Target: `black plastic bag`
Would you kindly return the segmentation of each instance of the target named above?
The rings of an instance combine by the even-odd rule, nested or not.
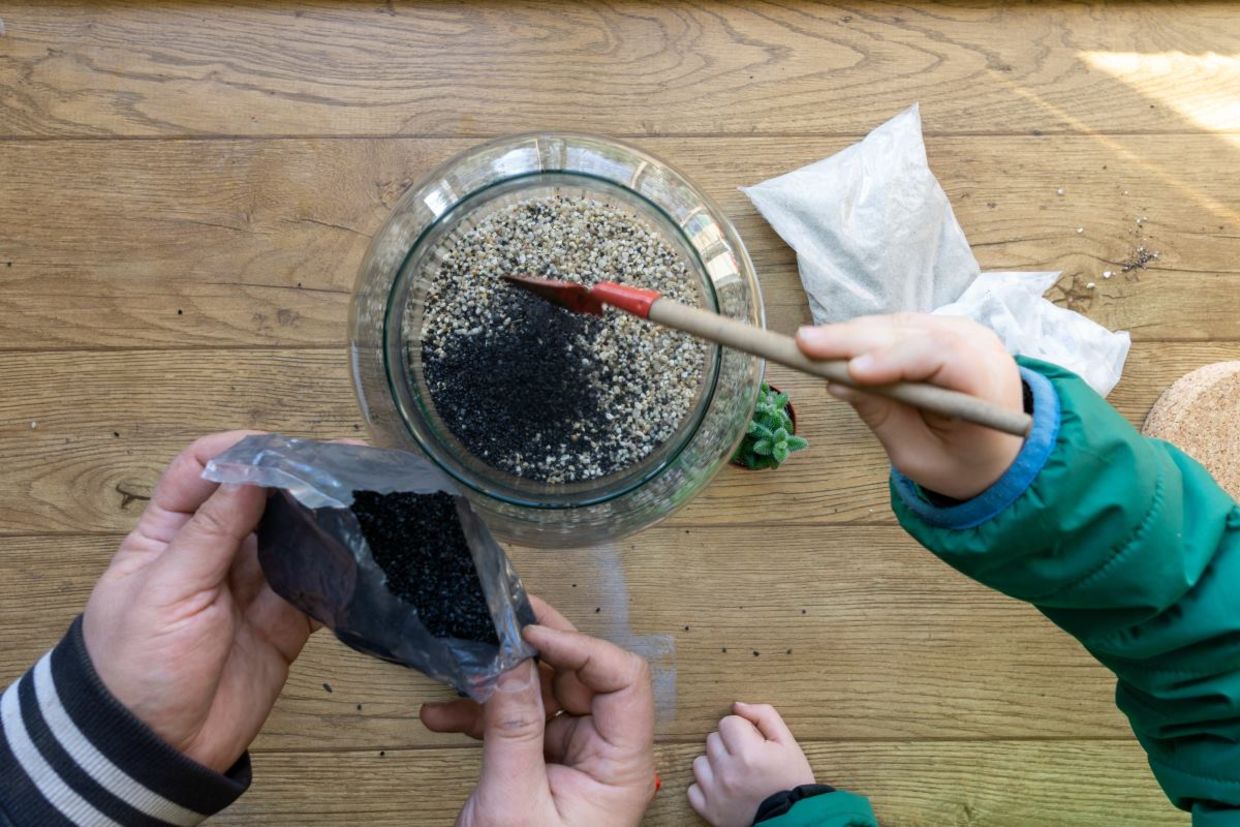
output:
[[[410,453],[339,443],[326,443],[268,434],[247,437],[208,463],[203,477],[216,482],[256,485],[274,489],[258,531],[259,557],[265,576],[276,593],[335,632],[339,640],[364,653],[416,669],[477,700],[488,699],[500,674],[535,653],[521,638],[521,627],[536,621],[527,596],[506,555],[451,480],[430,461]],[[355,491],[381,494],[452,495],[456,519],[467,543],[496,636],[490,642],[432,635],[413,603],[397,595],[372,552],[353,506]]]

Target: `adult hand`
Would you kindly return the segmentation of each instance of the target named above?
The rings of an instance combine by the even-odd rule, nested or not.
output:
[[[842,324],[801,328],[796,339],[805,355],[818,359],[848,359],[850,376],[861,385],[878,385],[901,380],[920,381],[960,391],[1014,410],[1023,410],[1023,391],[1018,366],[991,330],[967,319],[919,314],[862,317]],[[1001,477],[1020,451],[1022,439],[961,420],[926,412],[883,397],[835,384],[827,388],[835,396],[851,403],[884,446],[895,468],[925,488],[958,499],[968,499],[982,492]]]
[[[533,599],[540,625],[525,628],[524,638],[540,652],[540,667],[528,660],[502,676],[491,699],[483,706],[467,700],[425,704],[420,719],[435,732],[462,732],[483,740],[482,775],[458,817],[457,827],[631,827],[639,823],[656,790],[653,749],[654,705],[649,667],[645,660],[608,642],[583,635],[546,603]]]
[[[247,435],[241,431],[204,436],[177,457],[165,471],[135,529],[125,539],[91,595],[84,616],[84,636],[90,659],[108,691],[165,741],[204,766],[224,773],[239,759],[262,726],[286,680],[290,666],[313,630],[312,621],[274,594],[259,568],[254,531],[265,508],[266,492],[258,487],[217,485],[200,478],[207,461]]]
[[[753,705],[736,701],[733,707],[734,714],[722,718],[718,730],[707,736],[705,752],[693,761],[694,783],[688,788],[687,795],[693,810],[714,827],[750,827],[763,801],[776,793],[815,783],[814,773],[804,753],[777,711],[769,705]]]

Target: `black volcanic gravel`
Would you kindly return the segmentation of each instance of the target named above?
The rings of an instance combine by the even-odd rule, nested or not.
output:
[[[509,315],[514,323],[484,335],[448,334],[439,346],[444,355],[425,360],[425,377],[437,400],[449,400],[437,406],[446,426],[476,456],[486,461],[499,460],[518,476],[539,466],[535,450],[555,439],[567,438],[572,445],[592,441],[588,435],[607,428],[610,414],[601,386],[614,383],[613,371],[579,347],[569,348],[565,343],[584,342],[596,318],[569,313],[541,299],[510,287]],[[602,476],[620,469],[631,460],[614,445],[593,445],[590,476]]]
[[[589,198],[557,196],[519,202],[458,230],[440,244],[429,278],[422,330],[406,331],[412,358],[421,362],[426,385],[439,415],[467,452],[494,467],[523,478],[550,483],[576,482],[607,476],[636,464],[672,437],[691,409],[701,385],[706,352],[703,342],[611,309],[602,317],[576,315],[508,285],[502,275],[537,275],[589,284],[607,280],[653,288],[676,301],[701,305],[700,291],[687,257],[640,218],[622,208]]]
[[[389,591],[416,608],[421,622],[435,638],[454,638],[498,645],[499,641],[465,535],[460,524],[453,497],[443,492],[423,495],[408,493],[381,494],[355,490],[352,508],[375,561],[387,576]]]

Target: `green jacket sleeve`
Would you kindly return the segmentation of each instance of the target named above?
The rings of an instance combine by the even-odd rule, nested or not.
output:
[[[782,815],[761,821],[758,827],[879,827],[868,800],[861,796],[841,790],[802,799],[794,804],[790,810]]]
[[[892,475],[893,505],[902,524],[917,540],[959,571],[1009,595],[1030,602],[1083,645],[1118,677],[1117,701],[1145,750],[1158,781],[1176,806],[1192,811],[1198,827],[1240,824],[1240,509],[1199,465],[1169,444],[1144,438],[1076,375],[1044,363],[1021,359],[1022,372],[1033,397],[1034,428],[1016,462],[1003,478],[974,500],[937,508],[910,480]]]

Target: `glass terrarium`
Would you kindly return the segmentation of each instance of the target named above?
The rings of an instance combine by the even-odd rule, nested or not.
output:
[[[533,134],[505,138],[470,149],[447,162],[404,195],[369,248],[357,281],[351,313],[352,369],[358,398],[376,444],[421,452],[454,478],[497,536],[513,542],[546,547],[582,546],[627,535],[655,523],[692,499],[727,461],[744,434],[762,378],[763,364],[759,358],[709,344],[693,401],[673,434],[634,464],[593,479],[551,483],[503,470],[473,454],[449,428],[431,393],[418,343],[427,310],[427,292],[444,258],[470,228],[515,205],[558,197],[591,200],[632,216],[682,256],[696,297],[703,307],[757,326],[764,324],[761,296],[750,259],[734,228],[713,203],[672,167],[640,150],[605,138],[568,134]]]

